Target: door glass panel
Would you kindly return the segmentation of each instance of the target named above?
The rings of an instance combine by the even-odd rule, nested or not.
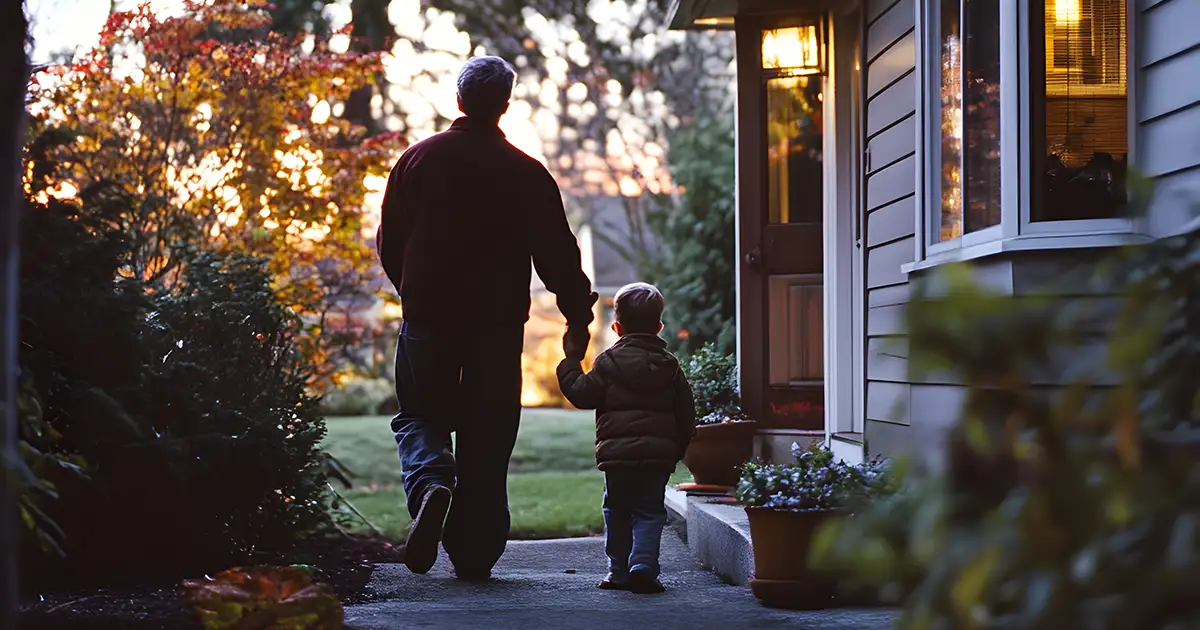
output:
[[[772,385],[820,382],[824,377],[823,352],[823,287],[821,275],[805,275],[773,276],[769,279],[768,304],[770,379]]]
[[[767,120],[768,220],[774,224],[799,223],[820,223],[822,219],[823,201],[823,106],[822,81],[820,77],[798,76],[769,78],[766,87]]]

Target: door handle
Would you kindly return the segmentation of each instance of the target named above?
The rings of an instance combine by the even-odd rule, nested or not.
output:
[[[755,269],[759,268],[761,263],[761,248],[757,246],[744,256],[745,263]]]

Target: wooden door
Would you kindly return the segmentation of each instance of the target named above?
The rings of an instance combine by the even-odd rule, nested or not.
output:
[[[747,20],[739,23],[739,195],[742,303],[742,386],[747,410],[769,429],[824,429],[823,299],[823,220],[825,198],[823,76],[819,74],[799,75],[764,69],[754,62],[761,58],[762,29],[769,24]]]

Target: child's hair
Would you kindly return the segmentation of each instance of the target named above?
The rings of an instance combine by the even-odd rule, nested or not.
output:
[[[622,287],[616,294],[614,301],[616,319],[628,333],[656,334],[660,331],[662,313],[664,308],[664,297],[657,288],[647,283],[637,282]]]

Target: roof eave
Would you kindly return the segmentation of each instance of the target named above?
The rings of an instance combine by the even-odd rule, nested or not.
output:
[[[667,16],[667,25],[670,30],[728,30],[733,28],[733,17],[737,11],[738,0],[672,0]]]

